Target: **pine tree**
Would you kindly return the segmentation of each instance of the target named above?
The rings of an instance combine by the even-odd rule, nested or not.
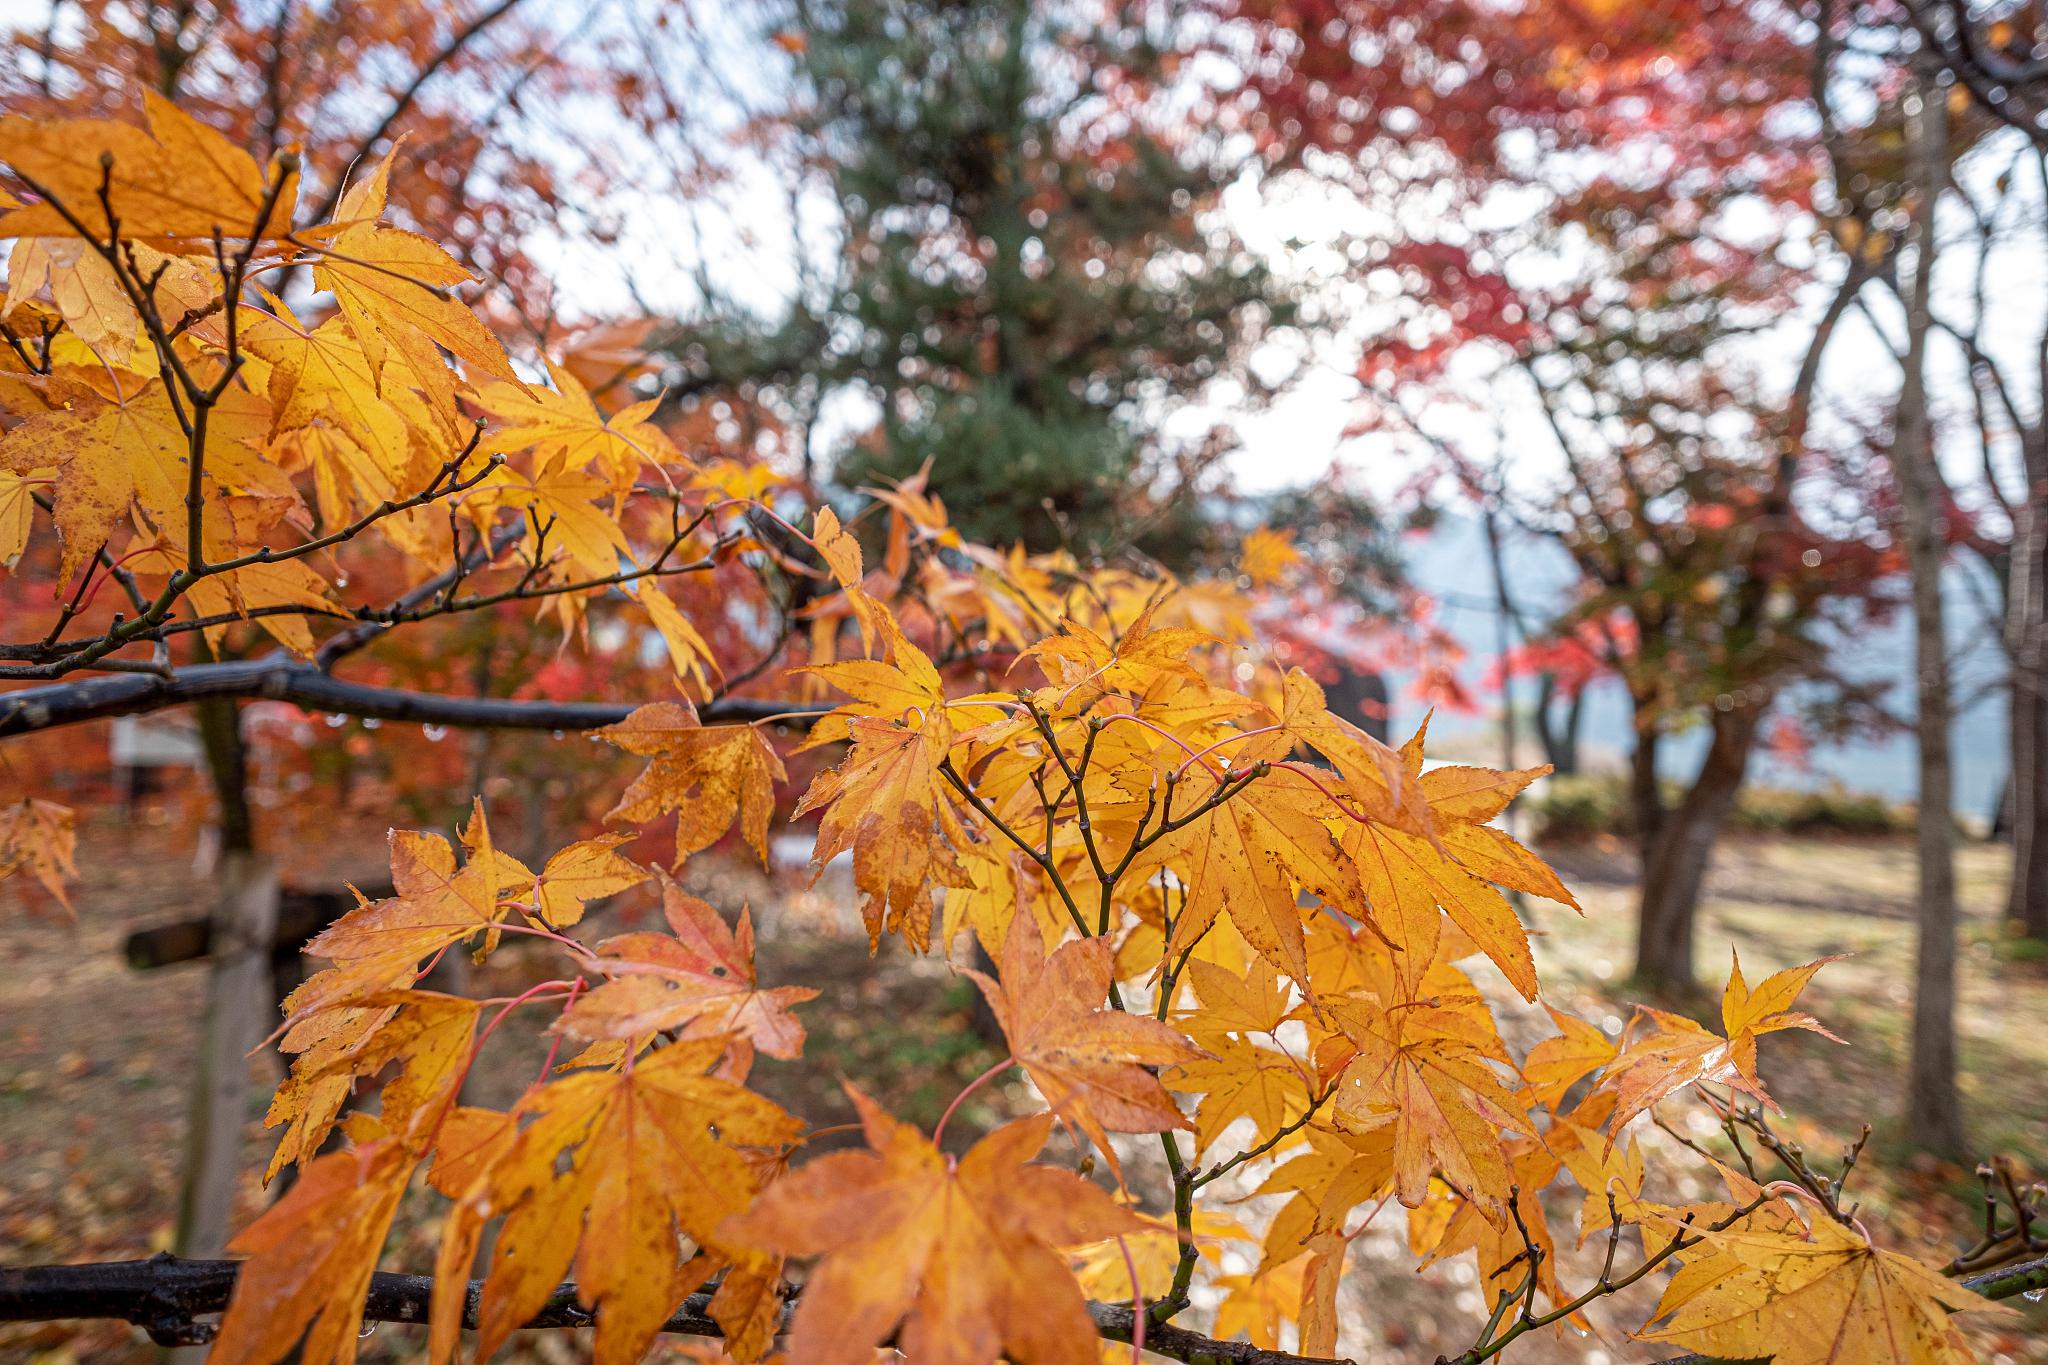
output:
[[[1251,347],[1293,315],[1285,290],[1215,212],[1223,187],[1242,170],[1250,144],[1221,136],[1221,107],[1195,97],[1175,73],[1197,35],[1168,22],[1096,24],[1029,0],[867,0],[802,7],[789,112],[841,215],[841,251],[831,297],[762,336],[757,354],[785,376],[790,338],[822,339],[811,380],[819,392],[854,386],[878,403],[878,422],[836,462],[835,481],[847,487],[910,476],[928,461],[963,533],[1094,552],[1136,543],[1184,561],[1195,524],[1186,490],[1231,446],[1228,434],[1167,420],[1215,387],[1237,407],[1266,396],[1246,365]],[[727,340],[744,330],[714,319]]]

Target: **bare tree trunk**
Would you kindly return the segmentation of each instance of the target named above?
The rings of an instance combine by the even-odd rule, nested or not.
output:
[[[2048,941],[2048,756],[2040,751],[2048,741],[2048,491],[2032,481],[2015,521],[2007,598],[2007,640],[2011,665],[2009,739],[2010,757],[2009,798],[2014,853],[2007,912],[2024,935]]]
[[[1545,672],[1540,676],[1538,700],[1534,713],[1535,726],[1546,760],[1559,776],[1574,775],[1579,771],[1578,747],[1583,711],[1584,693],[1583,688],[1569,696],[1561,723],[1551,713],[1558,691],[1555,673]]]
[[[1912,590],[1917,685],[1919,928],[1906,1124],[1912,1139],[1934,1152],[1959,1155],[1965,1139],[1955,1079],[1956,916],[1950,727],[1952,709],[1941,579],[1946,553],[1934,435],[1924,376],[1932,324],[1930,301],[1936,242],[1936,206],[1947,176],[1946,106],[1937,84],[1923,75],[1908,103],[1911,126],[1910,166],[1917,193],[1910,235],[1916,251],[1906,295],[1908,345],[1895,434],[1894,466],[1898,480]]]
[[[1482,505],[1483,526],[1490,565],[1496,587],[1496,658],[1501,677],[1503,770],[1511,770],[1517,767],[1517,726],[1514,708],[1514,691],[1510,674],[1514,621],[1512,601],[1505,575],[1504,556],[1498,525],[1492,506]],[[1511,830],[1515,810],[1511,806],[1508,815]]]
[[[1638,701],[1636,705],[1636,733],[1631,762],[1628,792],[1633,833],[1644,869],[1648,867],[1665,819],[1665,811],[1657,771],[1660,735],[1647,717],[1646,704]]]
[[[1639,937],[1635,977],[1644,985],[1665,994],[1684,994],[1695,984],[1694,925],[1711,854],[1742,785],[1765,705],[1754,704],[1713,712],[1712,739],[1698,775],[1677,804],[1664,813],[1657,837],[1646,846],[1639,906]]]

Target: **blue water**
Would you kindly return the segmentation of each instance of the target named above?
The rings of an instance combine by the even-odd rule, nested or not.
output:
[[[1915,799],[1919,781],[1910,724],[1914,709],[1912,624],[1903,609],[1885,624],[1861,629],[1851,638],[1836,632],[1835,661],[1847,678],[1884,684],[1884,706],[1902,725],[1892,733],[1815,746],[1798,765],[1760,751],[1750,767],[1753,782],[1807,790],[1833,784],[1895,800]],[[1988,615],[1989,588],[1970,566],[1955,565],[1944,582],[1955,694],[1961,708],[1954,726],[1954,796],[1960,817],[1988,822],[2000,799],[2006,776],[2006,701],[1996,624]],[[1479,522],[1447,515],[1432,532],[1410,543],[1407,566],[1414,582],[1438,599],[1442,623],[1468,652],[1461,674],[1476,689],[1492,664],[1495,648],[1494,584]],[[1524,534],[1505,544],[1506,575],[1532,620],[1565,601],[1574,573],[1561,547]],[[1632,742],[1627,697],[1611,679],[1589,690],[1582,725],[1582,753],[1590,767],[1624,760]],[[1498,697],[1479,715],[1437,714],[1432,734],[1499,733]],[[1689,777],[1704,751],[1705,734],[1698,731],[1666,746],[1664,766],[1671,777]],[[1404,736],[1421,720],[1427,705],[1407,693],[1408,677],[1393,675],[1393,735]],[[1517,682],[1518,705],[1534,705],[1534,680]]]

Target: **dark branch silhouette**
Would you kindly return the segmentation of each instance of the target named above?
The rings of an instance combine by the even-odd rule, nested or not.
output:
[[[202,1344],[212,1339],[215,1325],[201,1319],[226,1310],[241,1263],[233,1261],[188,1260],[161,1254],[146,1260],[0,1270],[0,1321],[43,1321],[80,1318],[119,1319],[140,1326],[160,1345]],[[1186,1329],[1154,1324],[1144,1330],[1145,1350],[1194,1365],[1321,1365],[1320,1359],[1258,1348],[1246,1342],[1224,1342]],[[426,1324],[435,1281],[429,1276],[376,1272],[365,1299],[365,1323]],[[578,1304],[574,1284],[563,1284],[526,1326],[531,1329],[584,1327],[594,1323],[595,1315]],[[708,1316],[709,1291],[687,1297],[661,1328],[672,1335],[722,1337],[720,1326]],[[1134,1311],[1127,1305],[1093,1303],[1088,1306],[1099,1332],[1107,1340],[1129,1342],[1134,1332]],[[475,1327],[483,1281],[469,1282],[464,1309],[464,1326]]]
[[[372,719],[467,728],[581,730],[616,723],[633,711],[635,703],[564,702],[466,697],[367,685],[336,678],[313,664],[279,655],[260,659],[185,666],[158,673],[122,673],[46,685],[0,694],[0,739],[108,717],[145,713],[213,698],[264,699],[291,702],[306,709]],[[699,708],[705,723],[752,722],[776,718],[802,727],[831,707],[827,704],[722,697]]]

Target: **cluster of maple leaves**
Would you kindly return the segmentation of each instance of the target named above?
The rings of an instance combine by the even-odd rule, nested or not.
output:
[[[1328,711],[1299,672],[1238,692],[1195,663],[1225,645],[1148,607],[1114,636],[1077,621],[1027,651],[1046,681],[1034,690],[949,697],[929,659],[848,571],[847,595],[883,651],[817,670],[850,697],[812,742],[852,746],[804,799],[823,808],[819,856],[849,849],[870,930],[919,946],[972,931],[997,957],[996,978],[975,973],[1020,1067],[1047,1106],[957,1154],[854,1093],[869,1149],[802,1160],[804,1124],[744,1086],[755,1060],[797,1056],[808,989],[755,980],[752,930],[618,854],[619,834],[569,846],[536,872],[494,848],[480,804],[457,854],[438,835],[393,834],[394,898],[360,905],[309,947],[331,963],[289,999],[281,1045],[296,1058],[269,1117],[287,1129],[273,1166],[302,1161],[301,1180],[234,1245],[249,1258],[217,1347],[230,1361],[280,1359],[312,1321],[310,1360],[346,1359],[383,1232],[415,1169],[452,1202],[437,1268],[433,1355],[454,1354],[480,1230],[503,1217],[479,1307],[479,1359],[545,1305],[571,1269],[603,1362],[638,1359],[682,1297],[720,1275],[708,1305],[734,1360],[758,1359],[781,1328],[786,1258],[812,1258],[789,1332],[790,1359],[865,1361],[886,1342],[916,1361],[1097,1360],[1088,1296],[1180,1309],[1202,1264],[1231,1238],[1258,1242],[1259,1270],[1226,1278],[1222,1320],[1274,1345],[1284,1318],[1311,1355],[1335,1350],[1337,1281],[1359,1219],[1398,1199],[1425,1260],[1473,1252],[1506,1306],[1486,1347],[1575,1315],[1593,1295],[1561,1287],[1540,1191],[1567,1177],[1583,1193],[1580,1238],[1639,1230],[1646,1268],[1683,1255],[1646,1339],[1787,1361],[1967,1359],[1949,1314],[1982,1302],[1929,1269],[1724,1168],[1725,1199],[1676,1205],[1657,1200],[1630,1124],[1692,1086],[1721,1085],[1762,1098],[1755,1047],[1764,1033],[1821,1026],[1791,1007],[1820,962],[1727,987],[1721,1032],[1649,1009],[1624,1043],[1553,1008],[1560,1031],[1516,1062],[1465,962],[1483,957],[1528,999],[1539,994],[1526,938],[1500,884],[1571,903],[1548,869],[1489,821],[1534,774],[1422,765],[1418,743],[1389,751]],[[736,822],[758,848],[780,762],[751,725],[700,725],[686,704],[655,703],[598,735],[651,761],[612,814],[629,825],[680,809],[679,862]],[[497,1021],[522,1006],[558,1010],[551,1032],[583,1045],[506,1113],[461,1106],[460,1083]],[[508,933],[558,948],[565,973],[508,1000],[464,1000],[418,989],[416,980],[451,948],[487,953]],[[1172,1215],[1151,1218],[1040,1154],[1057,1124],[1124,1181],[1114,1134],[1159,1134],[1173,1172]],[[651,878],[659,883],[668,927],[585,944],[570,936],[587,903]],[[1254,1160],[1270,1166],[1259,1192],[1285,1198],[1261,1239],[1195,1204],[1211,1181]],[[349,1151],[315,1157],[357,1081],[381,1075],[380,1112],[348,1117]],[[814,535],[828,558],[856,555],[825,512]]]
[[[809,746],[846,746],[797,807],[818,814],[816,862],[848,855],[869,934],[922,952],[975,934],[999,970],[976,975],[1010,1048],[996,1074],[1021,1069],[1044,1106],[960,1152],[855,1094],[867,1149],[808,1157],[805,1122],[747,1087],[753,1068],[800,1056],[807,987],[756,980],[753,930],[619,852],[642,826],[674,814],[676,869],[734,828],[763,859],[784,763],[759,726],[703,723],[688,699],[650,703],[597,736],[647,764],[610,813],[617,831],[565,847],[536,870],[496,846],[480,801],[460,840],[394,831],[391,898],[361,903],[309,945],[328,964],[290,996],[277,1042],[293,1061],[267,1116],[297,1180],[232,1246],[246,1260],[213,1351],[224,1363],[352,1360],[369,1282],[400,1200],[418,1174],[446,1200],[429,1355],[452,1359],[470,1312],[482,1360],[574,1280],[605,1365],[641,1358],[679,1302],[702,1287],[732,1360],[761,1359],[784,1333],[792,1264],[804,1267],[787,1343],[793,1361],[866,1361],[887,1344],[916,1362],[1096,1361],[1102,1348],[1089,1300],[1130,1301],[1138,1338],[1190,1306],[1198,1274],[1225,1291],[1216,1330],[1330,1355],[1348,1243],[1388,1200],[1404,1204],[1420,1258],[1473,1254],[1498,1303],[1467,1359],[1479,1361],[1669,1263],[1679,1264],[1643,1338],[1778,1362],[1966,1360],[1951,1314],[1983,1302],[1844,1221],[1724,1167],[1722,1200],[1664,1203],[1634,1130],[1664,1100],[1764,1094],[1755,1063],[1762,1034],[1820,1025],[1792,1008],[1818,963],[1726,989],[1722,1031],[1645,1009],[1621,1040],[1553,1008],[1558,1033],[1517,1058],[1502,1039],[1482,976],[1533,1002],[1542,995],[1527,931],[1504,889],[1577,908],[1551,869],[1491,822],[1539,772],[1424,766],[1421,734],[1394,750],[1328,710],[1315,682],[1260,655],[1240,593],[963,544],[920,482],[881,492],[889,545],[877,569],[829,508],[792,525],[749,470],[693,465],[654,425],[652,401],[605,417],[564,367],[531,384],[452,288],[468,277],[437,245],[382,222],[390,159],[343,195],[334,222],[295,227],[290,159],[263,168],[166,102],[150,102],[147,125],[8,121],[0,145],[31,198],[8,206],[10,368],[0,376],[0,558],[12,563],[44,514],[60,536],[60,621],[22,676],[63,676],[256,622],[285,649],[312,654],[322,617],[381,628],[502,600],[530,600],[568,633],[624,600],[667,645],[680,693],[704,696],[716,662],[662,579],[720,557],[814,555],[834,590],[812,610],[814,661],[800,676],[847,699],[812,728]],[[462,1084],[504,1019],[549,1010],[556,1051],[508,1111],[464,1105]],[[511,937],[559,955],[560,974],[509,998],[464,999],[421,984],[450,951],[485,958]],[[1608,1239],[1607,1269],[1591,1288],[1565,1287],[1541,1193],[1568,1180],[1583,1196],[1575,1236]],[[1014,654],[1003,689],[959,688],[889,603],[913,598],[949,652]],[[575,933],[589,904],[653,880],[666,927],[586,942]],[[344,553],[399,554],[428,586],[389,604],[344,601]],[[1205,1189],[1243,1167],[1280,1206],[1260,1236],[1201,1204]],[[1157,1141],[1171,1184],[1133,1190],[1114,1134]],[[108,579],[136,609],[64,638]],[[305,322],[282,298],[302,267],[328,316]],[[1291,551],[1274,537],[1254,541],[1258,578],[1287,572]],[[22,849],[55,817],[27,806],[5,826]],[[1218,1248],[1239,1240],[1257,1268],[1218,1275]],[[475,1305],[467,1282],[491,1223],[499,1225]],[[1614,1264],[1626,1229],[1641,1242],[1634,1270]],[[1123,1198],[1083,1175],[1098,1155]],[[54,876],[53,854],[6,856]]]

